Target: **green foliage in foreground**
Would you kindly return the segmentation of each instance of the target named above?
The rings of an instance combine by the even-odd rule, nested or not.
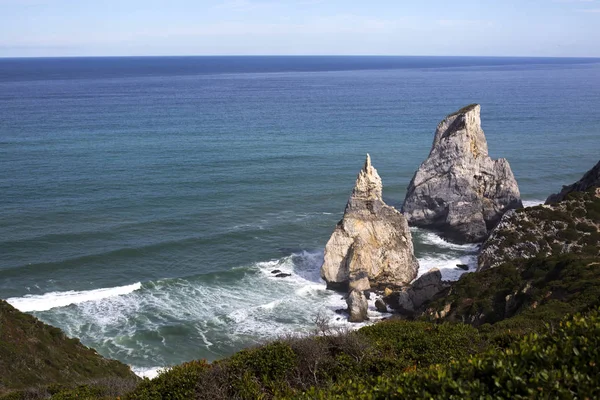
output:
[[[596,310],[586,315],[576,315],[563,321],[554,329],[544,334],[531,334],[503,350],[493,350],[466,360],[433,366],[426,369],[365,380],[358,379],[345,381],[326,389],[312,389],[296,397],[314,399],[456,399],[474,398],[489,399],[570,399],[574,398],[589,399],[600,398],[600,313]]]
[[[324,336],[299,338],[290,337],[259,347],[241,351],[229,358],[211,365],[201,362],[185,364],[166,371],[155,380],[146,380],[126,399],[188,399],[192,398],[209,399],[250,399],[294,396],[314,386],[324,387],[354,379],[367,379],[372,376],[397,374],[401,370],[410,370],[452,360],[466,360],[469,356],[487,348],[487,344],[473,327],[462,324],[437,324],[396,320],[385,322],[364,328],[356,332],[335,332],[325,329]]]

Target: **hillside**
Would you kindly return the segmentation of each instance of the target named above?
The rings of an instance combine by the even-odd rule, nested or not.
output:
[[[20,312],[5,301],[0,300],[0,395],[15,391],[23,390],[30,396],[47,394],[46,387],[50,385],[61,385],[70,386],[95,380],[103,380],[105,385],[131,387],[139,379],[131,371],[129,367],[117,361],[105,359],[95,351],[81,344],[78,339],[68,338],[60,329],[47,325],[30,315]]]

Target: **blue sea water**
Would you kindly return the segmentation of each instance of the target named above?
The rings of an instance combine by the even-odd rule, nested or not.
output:
[[[143,57],[129,58],[0,59],[0,297],[62,329],[108,356],[121,360],[142,371],[198,358],[219,359],[241,348],[283,333],[309,331],[318,311],[342,324],[334,310],[344,305],[339,295],[326,291],[318,272],[326,241],[340,217],[367,151],[383,180],[385,201],[399,207],[414,171],[428,155],[437,123],[446,115],[473,101],[482,104],[482,122],[492,157],[507,157],[526,201],[537,202],[575,180],[600,159],[600,59],[433,57]],[[448,244],[429,231],[412,231],[422,271],[440,266],[446,278],[457,279],[456,263],[473,262],[475,247]],[[274,278],[270,272],[276,268],[293,274],[287,279]]]

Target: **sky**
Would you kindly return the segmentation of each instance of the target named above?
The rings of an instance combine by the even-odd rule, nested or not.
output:
[[[387,55],[600,57],[600,0],[298,0],[0,0],[0,57],[190,55]]]

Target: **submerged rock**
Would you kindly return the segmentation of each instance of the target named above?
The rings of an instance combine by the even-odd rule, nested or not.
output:
[[[368,303],[366,298],[362,291],[356,290],[352,290],[349,294],[347,300],[349,319],[350,322],[362,322],[368,320]]]
[[[576,192],[581,192],[586,191],[591,188],[600,186],[600,161],[593,167],[593,168],[586,172],[582,178],[578,181],[572,184],[567,186],[563,186],[562,190],[559,193],[550,195],[546,200],[545,204],[557,203],[564,200],[569,193]]]
[[[376,170],[371,164],[370,156],[368,154],[364,166],[358,175],[354,189],[346,207],[343,218],[337,225],[325,248],[324,262],[321,268],[321,276],[327,283],[329,288],[365,291],[373,286],[396,285],[405,285],[417,276],[418,262],[414,255],[412,237],[406,220],[401,213],[394,208],[385,204],[382,199],[382,182]]]
[[[291,276],[291,274],[289,273],[279,273],[274,276],[277,278],[283,278]]]
[[[493,160],[489,157],[486,138],[481,127],[480,106],[474,103],[448,116],[438,125],[430,154],[416,172],[408,188],[402,211],[411,225],[439,230],[446,238],[459,243],[482,242],[507,210],[522,207],[518,186],[510,167],[506,159]]]

